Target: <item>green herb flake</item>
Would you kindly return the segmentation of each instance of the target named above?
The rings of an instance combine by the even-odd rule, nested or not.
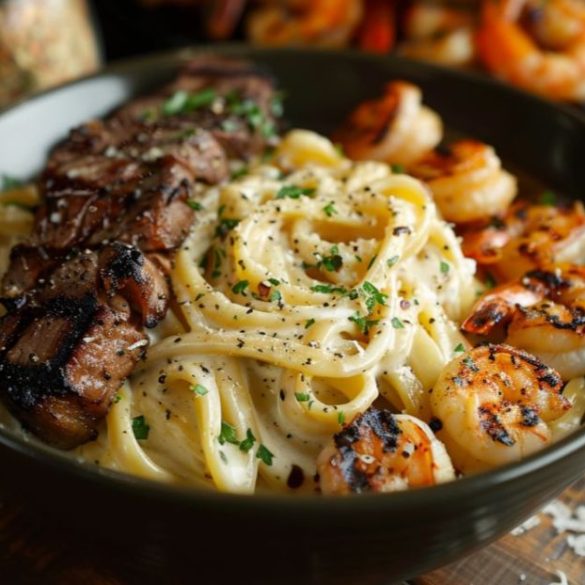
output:
[[[281,284],[279,280],[275,278],[269,278],[268,281],[269,282],[273,285],[275,286],[279,286]]]
[[[404,325],[402,321],[397,317],[393,317],[391,321],[392,327],[396,329],[403,329],[404,327]]]
[[[242,294],[246,289],[249,285],[249,281],[247,280],[241,280],[243,281],[238,281],[232,288],[232,292],[235,294]]]
[[[118,393],[114,396],[112,403],[115,404],[119,403],[123,398],[122,394]]]
[[[256,453],[256,457],[262,461],[265,465],[271,466],[274,458],[274,454],[270,452],[268,448],[261,443]]]
[[[287,185],[280,188],[276,195],[277,199],[289,198],[294,199],[298,199],[302,196],[312,197],[316,190],[313,188],[309,188],[301,187],[294,185]]]
[[[376,305],[377,304],[381,305],[385,305],[388,297],[385,293],[382,293],[376,286],[367,281],[363,283],[362,289],[366,296],[365,302],[368,309],[369,313],[371,313]]]
[[[335,272],[340,270],[343,264],[343,258],[338,254],[339,250],[337,246],[333,246],[330,251],[330,255],[322,257],[322,259],[317,263],[317,269],[322,267],[326,270],[330,272]]]
[[[395,255],[387,260],[387,266],[389,267],[393,267],[399,260],[399,256],[397,255]]]
[[[282,300],[282,296],[279,290],[273,290],[270,295],[270,301],[274,302],[278,302]]]
[[[343,411],[339,411],[337,417],[338,422],[341,426],[342,425],[345,423],[345,414]]]
[[[323,210],[328,217],[332,217],[333,215],[338,213],[338,212],[335,207],[334,202],[331,202],[327,204],[327,205],[323,207]]]
[[[224,119],[221,123],[221,128],[224,132],[231,133],[235,132],[239,129],[239,125],[235,120],[231,119],[227,118],[229,119]]]
[[[145,440],[149,437],[150,428],[144,416],[140,415],[132,419],[132,428],[134,436],[137,440]]]
[[[247,166],[243,166],[231,172],[231,180],[236,180],[241,178],[245,176],[249,173],[249,169]]]
[[[310,400],[310,395],[307,393],[295,393],[295,396],[298,402],[306,402]]]
[[[181,113],[184,109],[188,100],[189,96],[188,91],[180,90],[176,92],[163,103],[162,110],[163,114],[167,116],[175,115]]]
[[[225,238],[228,232],[235,228],[240,222],[240,219],[230,218],[222,218],[216,228],[215,233],[215,237]]]
[[[191,387],[191,391],[193,392],[199,396],[204,396],[208,394],[208,389],[204,386],[200,384],[197,384]]]
[[[440,263],[440,270],[442,274],[446,274],[448,273],[450,269],[450,265],[446,262],[442,261]]]
[[[370,328],[378,324],[379,320],[373,320],[366,318],[368,317],[362,316],[359,312],[355,312],[357,313],[347,318],[351,321],[354,322],[360,331],[367,335],[369,332]]]
[[[348,294],[348,290],[343,287],[336,287],[332,285],[328,284],[318,284],[320,285],[315,285],[310,288],[314,292],[335,294],[336,293],[343,295]]]
[[[454,349],[453,352],[456,353],[460,353],[465,352],[465,349],[463,343],[459,343]]]
[[[211,88],[207,88],[192,94],[182,90],[178,91],[165,101],[162,107],[162,111],[164,115],[169,116],[188,113],[195,110],[211,105],[218,95],[215,90]]]
[[[24,182],[14,177],[4,174],[0,175],[0,191],[5,191],[15,189],[24,186]]]
[[[255,443],[256,439],[250,428],[248,428],[246,434],[246,438],[240,442],[239,449],[246,453],[251,450]]]
[[[268,138],[275,135],[276,129],[272,121],[267,118],[257,103],[250,99],[239,96],[235,91],[226,96],[226,100],[228,105],[228,109],[231,114],[244,118],[251,128],[260,132],[264,137]]]
[[[310,328],[315,322],[315,319],[311,318],[306,321],[304,327],[306,329]]]
[[[405,169],[404,165],[400,164],[392,164],[391,167],[392,172],[396,174],[403,174],[405,173]]]
[[[228,443],[238,445],[241,443],[238,441],[235,427],[224,421],[221,421],[221,430],[219,435],[218,440],[221,445]]]
[[[541,205],[554,206],[557,202],[557,196],[554,192],[550,191],[545,191],[539,195],[538,201]]]
[[[192,209],[196,211],[200,211],[204,209],[204,208],[200,202],[193,200],[187,200],[187,205]]]

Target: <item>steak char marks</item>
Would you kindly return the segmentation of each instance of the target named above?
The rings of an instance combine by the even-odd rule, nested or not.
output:
[[[169,255],[185,240],[196,212],[188,204],[200,184],[217,184],[228,177],[230,157],[244,158],[261,152],[269,143],[277,124],[272,112],[273,89],[271,81],[245,63],[203,57],[186,65],[176,80],[157,93],[131,102],[104,120],[93,120],[71,131],[69,137],[55,147],[39,180],[44,202],[36,213],[33,233],[28,241],[14,248],[0,290],[6,313],[0,320],[0,396],[23,425],[44,440],[61,448],[71,448],[96,437],[99,420],[106,415],[114,394],[145,352],[149,341],[143,327],[154,327],[166,314],[171,293],[167,277]]]

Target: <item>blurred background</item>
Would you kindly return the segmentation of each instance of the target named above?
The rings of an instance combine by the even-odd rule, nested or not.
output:
[[[585,0],[0,0],[0,108],[23,96],[93,71],[108,61],[170,48],[205,43],[243,41],[266,46],[313,46],[327,48],[351,47],[381,54],[396,53],[446,66],[478,70],[551,99],[582,103],[585,99]]]

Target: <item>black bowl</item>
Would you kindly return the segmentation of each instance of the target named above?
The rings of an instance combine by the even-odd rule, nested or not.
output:
[[[119,566],[130,582],[185,583],[251,583],[385,584],[433,569],[483,545],[507,532],[585,472],[585,429],[522,462],[445,485],[389,495],[334,498],[277,495],[237,496],[164,486],[74,462],[54,450],[25,441],[0,430],[0,450],[3,463],[2,486],[23,497],[42,514],[45,523],[56,523],[97,549],[118,550]],[[585,191],[585,119],[571,111],[478,76],[467,75],[390,57],[375,57],[362,54],[290,50],[258,50],[239,47],[224,47],[213,51],[252,59],[271,71],[288,95],[288,115],[293,124],[328,132],[359,100],[377,94],[386,80],[403,77],[423,86],[426,102],[439,111],[450,128],[494,144],[505,160],[551,186],[575,197]],[[29,176],[41,168],[48,148],[72,126],[92,116],[101,115],[123,101],[171,78],[191,52],[151,57],[112,66],[100,74],[37,96],[0,115],[0,171],[19,176]]]

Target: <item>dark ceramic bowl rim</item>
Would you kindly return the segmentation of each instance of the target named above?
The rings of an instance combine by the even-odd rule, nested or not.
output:
[[[535,473],[581,449],[585,450],[585,426],[562,440],[523,460],[475,475],[461,478],[453,482],[386,495],[366,494],[356,497],[326,497],[315,494],[295,494],[264,493],[252,495],[229,494],[196,487],[165,484],[82,462],[46,445],[20,438],[9,430],[0,428],[0,443],[21,456],[57,469],[65,474],[73,474],[85,480],[97,482],[107,489],[146,493],[159,501],[172,501],[181,505],[199,505],[204,504],[239,509],[247,505],[257,510],[292,516],[303,510],[326,516],[347,512],[389,512],[393,509],[417,507],[464,499],[475,493],[511,482],[522,476]],[[309,57],[313,54],[331,53],[342,59],[401,62],[418,71],[436,71],[438,67],[398,57],[365,54],[352,50],[330,51],[292,48],[274,49],[260,49],[238,44],[225,44],[217,46],[205,46],[169,51],[120,61],[106,67],[100,71],[25,99],[0,112],[0,116],[25,103],[33,103],[46,95],[97,77],[146,67],[157,62],[177,64],[198,53],[219,53],[250,58],[276,52],[293,53]],[[585,129],[585,117],[565,105],[553,104],[541,98],[477,73],[440,69],[445,77],[466,78],[476,84],[498,87],[498,91],[508,93],[516,99],[535,102],[551,110],[562,110],[564,115],[572,118]]]

